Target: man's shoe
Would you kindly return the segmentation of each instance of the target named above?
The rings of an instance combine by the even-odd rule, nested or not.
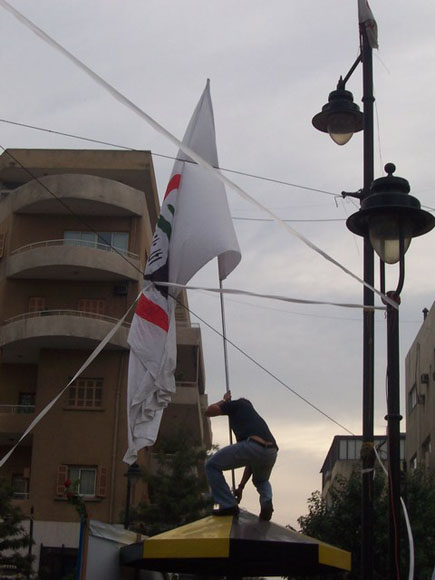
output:
[[[261,509],[259,517],[260,519],[266,521],[270,521],[273,511],[274,511],[272,502],[273,501],[269,500],[261,507]]]
[[[213,509],[212,511],[212,515],[217,516],[229,516],[238,515],[240,510],[238,506],[232,506],[232,507]]]

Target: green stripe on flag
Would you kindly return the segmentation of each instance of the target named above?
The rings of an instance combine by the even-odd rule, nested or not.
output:
[[[170,239],[172,231],[172,227],[170,223],[161,215],[160,215],[158,220],[157,227],[158,227],[167,235],[168,239]]]

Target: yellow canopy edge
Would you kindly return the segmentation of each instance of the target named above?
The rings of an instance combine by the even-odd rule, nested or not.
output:
[[[203,519],[152,537],[144,541],[143,552],[143,558],[216,558],[229,556],[229,550],[230,536],[233,518],[232,516],[216,517],[210,516]]]
[[[344,570],[351,571],[351,553],[347,551],[340,549],[330,545],[319,542],[319,563],[335,567]]]

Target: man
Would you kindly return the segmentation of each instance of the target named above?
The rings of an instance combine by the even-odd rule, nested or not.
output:
[[[270,521],[273,512],[272,489],[269,478],[277,456],[278,446],[264,419],[257,413],[251,402],[243,398],[231,401],[231,391],[227,391],[222,400],[209,406],[206,410],[205,415],[211,417],[228,414],[230,426],[235,435],[237,443],[227,446],[213,454],[206,463],[206,472],[214,500],[219,505],[219,509],[213,510],[213,515],[221,516],[228,515],[237,515],[239,511],[238,503],[241,499],[244,487],[252,474],[253,483],[258,491],[261,509],[259,516],[261,520]],[[222,471],[245,467],[241,481],[236,491],[232,494]]]

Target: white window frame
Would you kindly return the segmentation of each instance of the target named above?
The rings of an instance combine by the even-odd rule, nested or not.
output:
[[[84,466],[68,465],[68,477],[72,483],[73,486],[78,495],[82,497],[96,497],[97,491],[97,466]],[[93,489],[92,493],[83,493],[81,488],[82,484],[82,475],[90,471],[93,475]],[[78,482],[77,488],[76,486],[76,482]]]

